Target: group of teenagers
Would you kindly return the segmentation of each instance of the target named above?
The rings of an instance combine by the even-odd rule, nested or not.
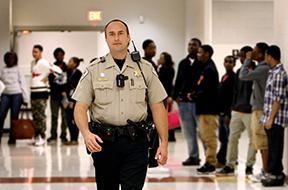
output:
[[[173,62],[170,54],[163,52],[160,56],[156,67],[151,58],[155,55],[156,46],[151,39],[143,43],[145,54],[144,59],[152,63],[155,69],[150,69],[151,65],[144,62],[154,78],[159,75],[160,82],[155,79],[154,83],[162,82],[167,97],[157,104],[162,108],[162,104],[172,104],[174,98],[178,105],[182,132],[187,142],[189,157],[181,164],[186,165],[200,165],[200,161],[197,140],[199,135],[204,145],[206,159],[205,164],[196,169],[198,173],[203,174],[214,172],[216,176],[234,174],[234,167],[237,163],[238,155],[238,145],[241,134],[246,128],[249,138],[248,152],[245,172],[253,181],[260,181],[265,186],[280,186],[284,184],[285,176],[282,163],[284,139],[284,129],[288,122],[288,113],[287,75],[280,60],[281,56],[280,48],[274,45],[270,46],[262,42],[256,44],[254,49],[248,46],[241,48],[239,55],[242,66],[234,73],[233,69],[236,63],[236,56],[225,56],[224,65],[226,72],[221,78],[220,83],[217,68],[212,59],[213,49],[210,45],[202,45],[200,40],[194,37],[189,41],[188,48],[189,55],[179,63],[174,89],[172,83],[174,75]],[[88,72],[82,74],[77,68],[82,60],[72,56],[67,64],[63,62],[65,53],[63,49],[58,48],[54,51],[55,63],[52,64],[42,57],[43,46],[35,45],[32,50],[34,59],[31,64],[31,70],[30,97],[29,97],[23,74],[17,66],[17,54],[8,51],[4,56],[6,67],[0,70],[0,79],[6,86],[1,96],[0,113],[0,137],[2,137],[4,121],[8,111],[11,107],[11,121],[18,118],[22,103],[27,106],[30,100],[35,130],[35,134],[29,143],[37,146],[45,144],[46,117],[45,112],[47,105],[47,100],[50,94],[51,120],[51,137],[46,140],[50,143],[57,140],[57,124],[59,108],[61,110],[62,120],[60,137],[63,143],[69,145],[78,144],[79,129],[75,123],[86,124],[79,127],[85,139],[86,146],[92,155],[96,169],[102,168],[96,161],[102,149],[95,141],[102,142],[98,136],[91,134],[87,135],[88,128],[86,118],[83,123],[80,116],[86,115],[91,102],[87,102],[83,98],[81,89],[86,89],[92,74]],[[110,50],[115,56],[123,51],[126,57],[130,38],[128,27],[122,20],[112,20],[105,27],[105,37]],[[155,166],[166,163],[167,157],[166,153],[167,145],[165,132],[160,135],[161,145],[157,144],[153,155],[163,154],[163,157],[150,158],[156,162]],[[263,167],[261,174],[253,175],[253,167],[257,150],[261,151]],[[157,117],[158,131],[163,132],[164,127],[155,113],[155,105],[151,104],[153,117]],[[106,59],[91,63],[89,68],[104,66]],[[76,123],[73,115],[76,101],[71,98],[81,77],[81,82],[73,97],[77,102],[75,112],[80,114],[76,115]],[[13,126],[12,122],[8,144],[15,144],[16,140],[11,133]],[[67,141],[66,134],[68,124],[71,140]],[[104,72],[99,75],[98,82],[104,80]],[[175,140],[173,133],[169,133],[171,141]],[[145,176],[146,171],[142,170],[140,176]],[[218,138],[221,143],[218,153]],[[135,70],[134,77],[140,78]],[[104,182],[106,174],[101,173]],[[98,181],[99,188],[103,184]],[[93,137],[93,142],[87,138]],[[165,124],[166,119],[161,118]],[[215,172],[220,166],[221,170]],[[108,56],[107,62],[111,61]],[[143,181],[139,186],[143,186]],[[114,58],[120,64],[118,59]],[[88,90],[92,92],[89,86]]]
[[[18,119],[21,109],[22,105],[27,106],[30,100],[35,132],[34,136],[28,144],[40,146],[45,144],[46,117],[47,100],[50,95],[51,121],[51,135],[47,140],[48,143],[52,143],[57,141],[57,131],[59,110],[61,110],[61,114],[62,118],[61,123],[61,135],[60,133],[61,142],[66,145],[78,145],[78,140],[79,130],[74,120],[73,112],[75,105],[75,101],[71,98],[76,87],[83,73],[78,69],[79,63],[84,60],[76,57],[71,57],[66,65],[64,59],[65,51],[61,48],[56,48],[53,53],[56,61],[52,64],[44,58],[42,57],[43,47],[40,45],[34,45],[32,53],[34,59],[31,64],[30,96],[29,96],[25,78],[23,73],[17,65],[18,59],[16,52],[7,52],[4,56],[5,67],[0,70],[0,80],[4,83],[5,87],[1,95],[0,112],[0,143],[3,132],[4,121],[10,108],[11,120],[8,144],[15,144],[16,140],[12,134],[13,124],[12,120]],[[67,138],[67,127],[70,134],[70,142]]]
[[[201,174],[214,173],[218,176],[234,175],[234,168],[238,163],[238,146],[241,135],[246,128],[249,140],[245,173],[254,182],[261,182],[263,186],[283,186],[285,179],[282,162],[284,139],[284,130],[287,125],[288,119],[288,112],[287,75],[281,62],[281,52],[279,47],[275,45],[268,46],[266,43],[262,42],[257,43],[254,48],[247,46],[241,48],[238,56],[242,65],[235,73],[233,69],[236,63],[237,56],[227,55],[224,60],[224,65],[226,72],[221,78],[219,82],[217,69],[212,59],[213,49],[210,45],[201,45],[200,39],[194,38],[189,41],[188,49],[189,55],[180,62],[176,79],[173,98],[179,104],[179,113],[181,121],[182,132],[187,142],[189,157],[182,163],[184,166],[195,165],[199,165],[200,161],[197,140],[198,135],[203,143],[205,152],[206,160],[204,165],[197,169],[197,172]],[[263,167],[260,174],[253,175],[253,166],[256,160],[255,156],[259,149],[262,159]],[[218,138],[220,142],[219,151],[218,148]],[[222,168],[217,171],[216,168]]]

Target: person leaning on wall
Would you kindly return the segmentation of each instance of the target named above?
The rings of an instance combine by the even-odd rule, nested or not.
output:
[[[17,140],[13,137],[12,132],[13,125],[12,120],[14,119],[18,119],[20,110],[22,104],[26,106],[28,105],[29,99],[25,78],[23,74],[17,65],[18,61],[17,54],[13,52],[7,52],[4,56],[4,61],[6,66],[0,70],[0,79],[6,86],[1,96],[0,109],[0,142],[1,144],[1,139],[3,132],[3,128],[5,119],[7,115],[8,110],[11,109],[10,128],[8,144],[15,144]]]

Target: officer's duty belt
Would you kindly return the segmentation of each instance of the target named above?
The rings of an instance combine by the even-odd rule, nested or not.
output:
[[[102,124],[95,122],[91,121],[89,124],[89,128],[91,132],[99,136],[100,136],[101,139],[112,142],[115,141],[115,138],[121,136],[125,136],[130,137],[132,141],[135,141],[137,136],[141,135],[145,134],[144,133],[136,129],[135,128],[135,127],[131,125],[117,126],[106,124]]]

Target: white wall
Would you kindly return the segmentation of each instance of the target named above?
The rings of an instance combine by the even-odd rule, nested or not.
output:
[[[82,26],[93,25],[93,23],[87,21],[87,14],[89,10],[101,10],[103,19],[96,24],[99,25],[106,25],[106,23],[112,19],[117,18],[124,19],[130,28],[131,36],[134,40],[138,49],[142,51],[139,52],[143,55],[142,47],[142,43],[145,39],[150,38],[154,40],[157,46],[157,54],[153,61],[157,61],[161,52],[166,51],[170,53],[177,64],[185,55],[184,52],[184,38],[185,34],[184,25],[185,25],[184,20],[185,17],[184,12],[185,8],[184,4],[184,0],[180,0],[176,1],[172,0],[159,1],[149,0],[135,0],[131,1],[123,0],[106,1],[98,0],[48,0],[13,0],[13,21],[15,26],[28,26],[71,25],[80,25]],[[139,24],[139,15],[143,15],[145,19],[143,24]]]
[[[115,1],[87,0],[83,1],[79,0],[24,0],[13,0],[13,23],[17,26],[50,26],[73,25],[86,26],[94,24],[87,20],[87,12],[90,10],[101,10],[103,19],[95,24],[104,25],[113,18],[120,18],[127,22],[130,28],[131,36],[140,52],[143,56],[142,43],[145,39],[149,38],[155,41],[157,48],[157,54],[153,61],[157,61],[161,52],[166,51],[171,53],[173,59],[176,64],[176,69],[180,60],[186,56],[188,41],[193,37],[197,37],[204,43],[211,43],[215,51],[213,58],[218,68],[220,77],[225,72],[222,63],[223,59],[226,55],[231,54],[232,49],[238,49],[247,44],[253,47],[256,42],[265,41],[270,44],[274,42],[274,34],[273,25],[274,19],[273,0],[255,0],[251,1],[237,0],[192,0],[182,0],[176,1],[172,0],[158,1],[151,0],[141,1],[142,0],[134,1],[121,0]],[[139,15],[143,15],[145,19],[144,23],[140,24],[139,19]],[[212,8],[212,17],[210,15]]]
[[[226,72],[223,65],[223,60],[226,55],[232,55],[232,49],[239,49],[245,45],[249,45],[253,48],[257,42],[265,42],[271,45],[274,41],[274,5],[273,1],[269,0],[263,1],[264,0],[252,1],[236,1],[218,0],[212,2],[212,44],[215,51],[213,58],[217,66],[220,77]],[[240,67],[240,61],[237,62],[236,67]]]
[[[5,65],[3,59],[4,54],[8,51],[10,50],[9,45],[10,44],[9,39],[10,38],[9,31],[9,0],[1,0],[0,3],[0,27],[1,25],[0,34],[0,68],[1,68]]]

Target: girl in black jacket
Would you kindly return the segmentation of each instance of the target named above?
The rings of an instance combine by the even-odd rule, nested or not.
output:
[[[73,113],[74,113],[75,104],[75,100],[74,100],[71,98],[75,90],[82,75],[82,73],[78,68],[79,65],[82,60],[83,62],[83,59],[80,59],[76,57],[71,57],[67,65],[67,69],[69,70],[68,75],[68,82],[67,97],[69,101],[69,105],[67,107],[66,112],[66,116],[67,122],[69,129],[71,141],[65,143],[63,144],[70,145],[77,145],[78,143],[79,130],[75,122]]]

